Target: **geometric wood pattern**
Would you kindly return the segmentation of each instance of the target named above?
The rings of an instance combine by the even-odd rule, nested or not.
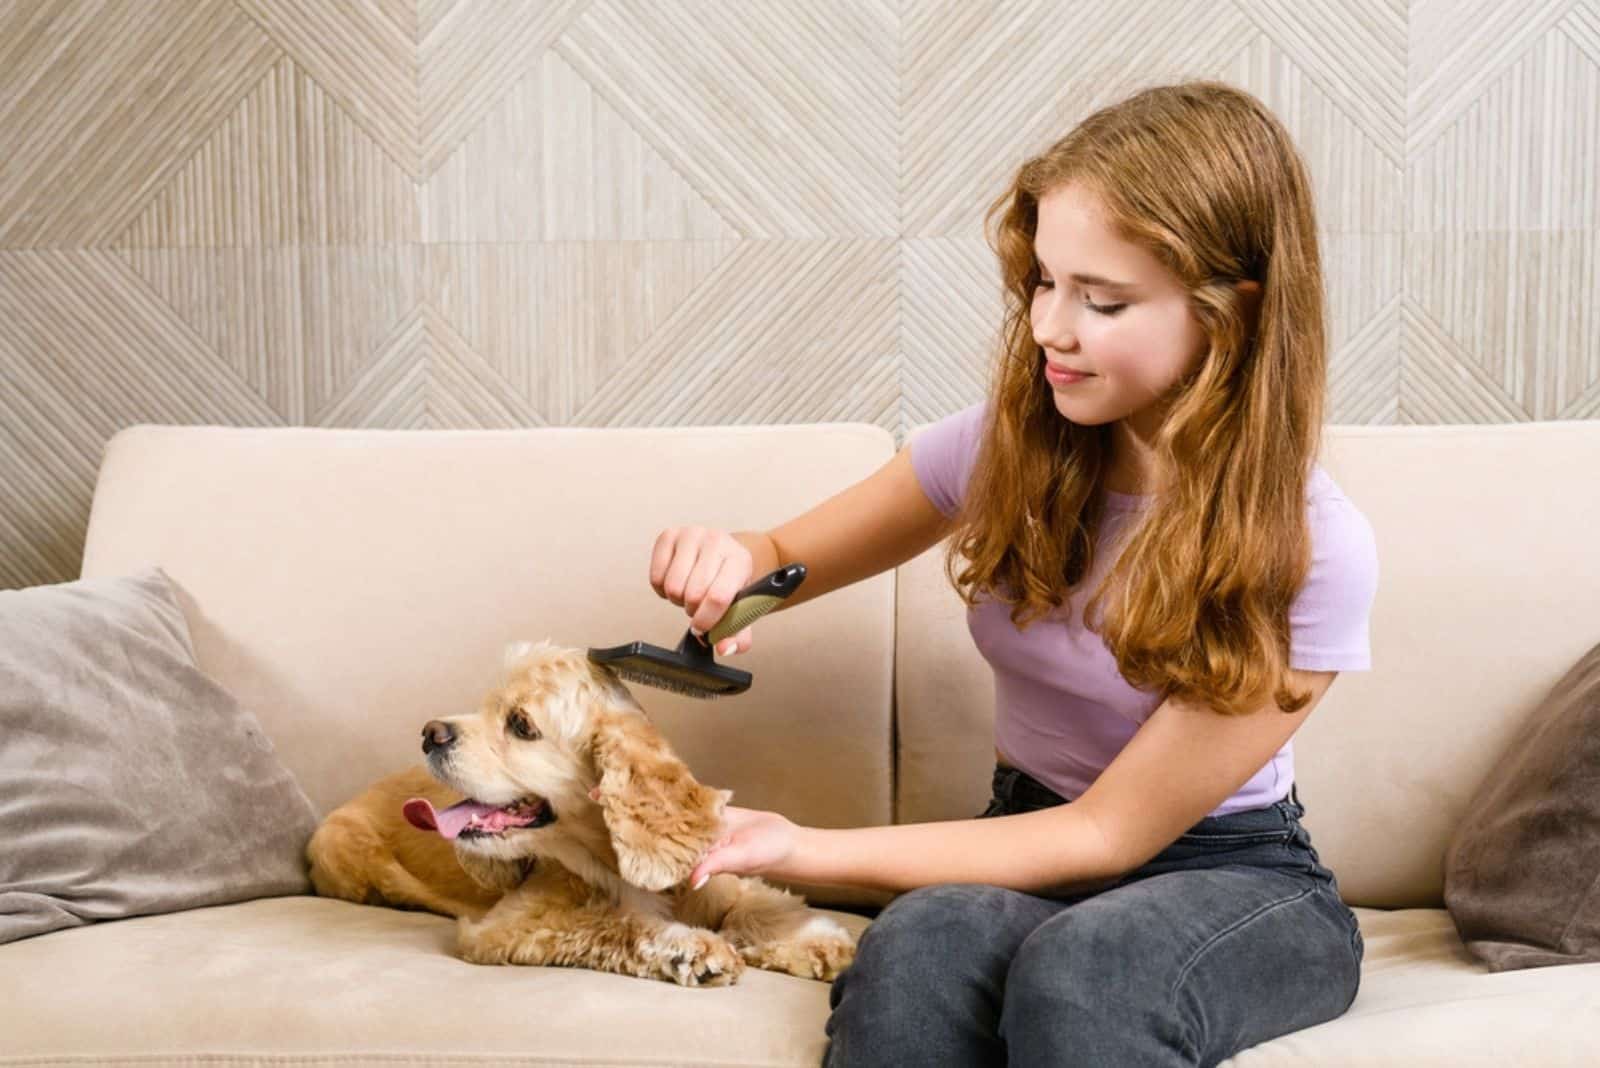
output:
[[[1091,109],[1145,85],[1193,76],[1224,79],[1260,95],[1294,133],[1315,182],[1331,319],[1330,419],[1340,422],[1489,422],[1600,416],[1600,0],[1328,0],[1178,0],[1146,5],[1088,5],[1065,0],[817,0],[804,4],[648,0],[0,0],[0,521],[0,587],[73,578],[101,447],[116,430],[137,422],[409,427],[589,426],[866,420],[900,433],[981,396],[998,334],[1000,295],[981,215],[1023,157],[1055,140]]]

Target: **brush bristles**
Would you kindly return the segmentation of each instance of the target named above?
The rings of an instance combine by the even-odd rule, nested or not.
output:
[[[624,680],[701,699],[714,699],[724,695],[721,692],[687,683],[675,678],[647,672],[619,664],[615,664],[612,669]]]

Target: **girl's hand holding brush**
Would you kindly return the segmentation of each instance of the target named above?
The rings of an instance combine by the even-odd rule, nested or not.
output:
[[[720,620],[739,591],[748,585],[754,572],[754,560],[749,548],[727,531],[695,526],[664,529],[656,538],[651,557],[650,584],[658,595],[686,609],[691,618],[690,627],[698,635],[703,635]],[[731,637],[724,638],[714,651],[719,656],[747,652],[752,646],[751,627],[747,626]]]

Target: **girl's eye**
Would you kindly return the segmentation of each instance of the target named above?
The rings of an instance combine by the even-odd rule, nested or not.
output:
[[[1110,316],[1116,315],[1126,307],[1126,303],[1107,304],[1103,305],[1094,303],[1085,299],[1082,303],[1087,308],[1101,315]],[[1036,285],[1036,289],[1052,289],[1054,285],[1053,281],[1046,279],[1040,279]]]
[[[512,734],[521,740],[536,740],[541,737],[539,730],[528,720],[524,714],[518,712],[512,714],[509,718],[508,724]]]

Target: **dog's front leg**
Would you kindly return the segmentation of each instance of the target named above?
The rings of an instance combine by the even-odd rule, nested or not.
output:
[[[517,889],[506,895],[478,921],[464,915],[458,922],[458,948],[463,958],[474,963],[540,965],[579,967],[674,982],[686,986],[717,986],[735,983],[744,969],[744,960],[722,937],[711,931],[643,913],[623,910],[593,894],[586,885],[557,865],[541,862],[540,869]]]
[[[754,967],[830,982],[854,960],[855,940],[848,930],[831,918],[808,910],[803,898],[754,878],[719,873],[700,889],[681,893],[675,913],[681,921],[717,930]]]

